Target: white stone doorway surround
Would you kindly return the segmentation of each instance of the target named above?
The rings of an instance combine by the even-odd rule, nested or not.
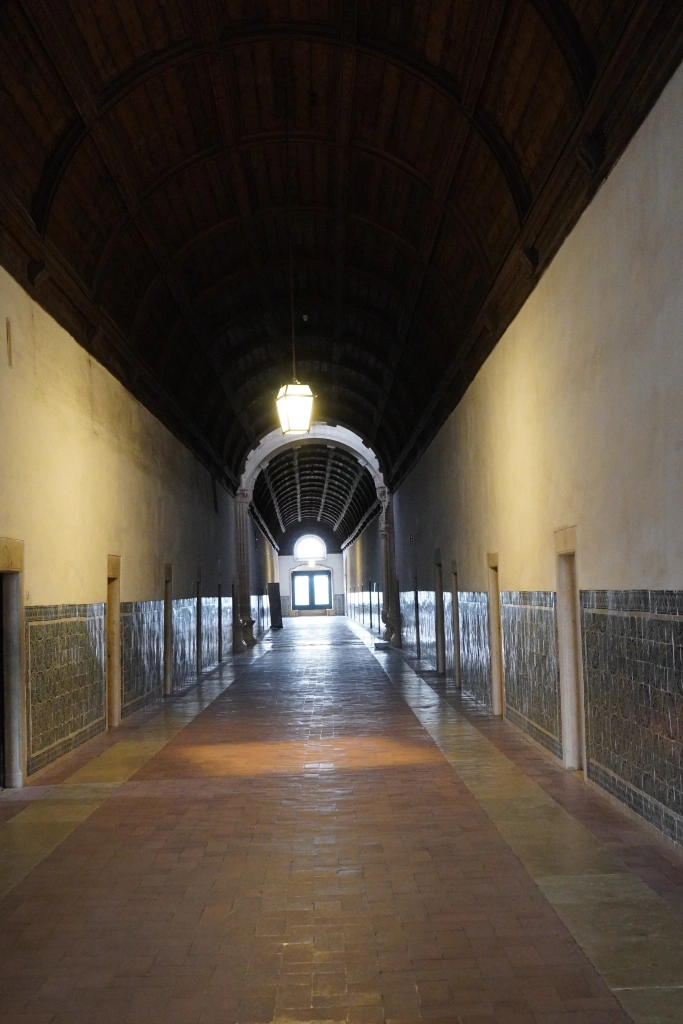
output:
[[[358,435],[344,427],[317,422],[312,425],[309,434],[304,436],[285,437],[279,428],[268,433],[247,456],[236,498],[236,545],[237,559],[236,592],[237,603],[234,636],[234,650],[238,651],[254,645],[253,624],[250,608],[248,518],[255,483],[259,473],[275,455],[289,448],[327,442],[352,454],[372,476],[381,506],[380,531],[382,542],[382,566],[384,601],[385,639],[400,645],[400,629],[396,578],[392,496],[384,481],[384,477],[377,456]]]

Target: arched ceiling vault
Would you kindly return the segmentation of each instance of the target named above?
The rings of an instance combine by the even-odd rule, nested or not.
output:
[[[36,298],[199,456],[217,478],[234,488],[248,451],[276,425],[273,395],[289,373],[288,252],[294,260],[299,366],[318,394],[316,418],[349,427],[377,452],[392,487],[404,476],[464,391],[683,57],[683,7],[658,0],[282,0],[7,0],[0,5],[0,189],[1,261]],[[291,181],[285,176],[287,135]]]
[[[375,483],[367,467],[361,464],[354,454],[335,444],[309,443],[291,447],[277,453],[260,470],[254,486],[253,502],[258,515],[278,545],[291,528],[302,524],[314,532],[320,526],[332,533],[341,546],[379,506]]]

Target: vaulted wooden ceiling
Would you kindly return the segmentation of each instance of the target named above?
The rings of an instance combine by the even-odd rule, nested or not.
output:
[[[275,542],[279,544],[290,527],[300,523],[308,524],[313,533],[320,523],[333,532],[339,543],[343,544],[359,530],[378,507],[375,483],[367,469],[351,453],[332,445],[306,443],[286,450],[278,454],[261,470],[254,488],[254,506]]]
[[[300,377],[315,387],[318,418],[350,427],[375,449],[391,485],[399,481],[459,399],[683,56],[683,4],[647,0],[7,0],[0,5],[0,259],[29,291],[202,458],[216,476],[234,487],[247,451],[276,424],[273,395],[289,374],[288,253],[292,245]],[[290,180],[287,184],[285,142],[288,125]]]

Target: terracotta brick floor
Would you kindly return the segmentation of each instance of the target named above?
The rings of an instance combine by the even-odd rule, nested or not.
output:
[[[73,830],[0,902],[0,1020],[5,1024],[63,1024],[157,1022],[168,1024],[241,1024],[276,1021],[410,1022],[424,1020],[471,1024],[613,1024],[629,1020],[526,869],[356,633],[341,620],[291,621],[260,658],[236,665],[232,685],[216,685],[216,695]],[[68,759],[38,781],[66,791]],[[87,745],[92,757],[117,749],[111,735]],[[138,718],[140,737],[155,720],[153,708]],[[74,768],[87,764],[86,749],[74,754]]]
[[[519,766],[555,800],[596,836],[606,849],[613,851],[633,873],[639,877],[683,916],[683,849],[677,849],[644,828],[637,818],[631,818],[612,805],[595,789],[587,789],[580,774],[562,771],[553,759],[505,722],[490,715],[466,694],[456,689],[450,680],[437,679],[431,672],[426,674],[430,686],[469,721],[515,764]]]

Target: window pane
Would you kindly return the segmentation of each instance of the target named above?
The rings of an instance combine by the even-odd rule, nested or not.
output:
[[[308,558],[313,559],[326,557],[326,547],[321,538],[313,535],[308,535],[301,538],[295,546],[294,554],[296,558]]]
[[[325,574],[314,574],[314,602],[316,606],[326,606],[330,604],[330,595],[329,576],[326,572]]]
[[[309,605],[309,575],[303,576],[294,576],[294,603],[296,606]]]

